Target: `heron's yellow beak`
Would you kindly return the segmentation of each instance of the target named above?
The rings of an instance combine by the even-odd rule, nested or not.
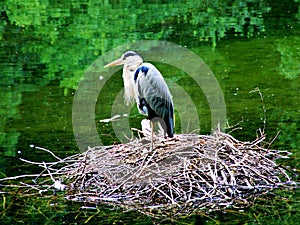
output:
[[[120,58],[116,60],[112,62],[111,62],[104,66],[104,68],[111,67],[119,65],[123,65],[124,64],[122,58]]]

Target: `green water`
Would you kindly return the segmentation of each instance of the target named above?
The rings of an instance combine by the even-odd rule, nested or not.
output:
[[[72,117],[72,107],[77,85],[88,67],[107,52],[115,47],[140,40],[156,40],[173,42],[185,47],[201,57],[213,72],[222,90],[226,104],[228,124],[232,126],[237,124],[242,128],[233,132],[234,136],[242,140],[253,140],[256,136],[257,129],[265,127],[267,140],[271,140],[281,130],[280,134],[273,144],[272,148],[287,149],[294,155],[282,163],[294,167],[299,173],[300,159],[300,24],[300,9],[298,0],[276,1],[246,0],[224,1],[139,1],[110,1],[76,0],[68,2],[45,0],[32,0],[20,1],[4,0],[0,5],[0,130],[0,149],[1,177],[37,172],[37,168],[30,167],[19,160],[19,157],[36,161],[49,161],[49,154],[33,149],[30,145],[40,146],[51,150],[62,158],[79,152],[73,132]],[[85,222],[92,224],[151,224],[154,220],[137,213],[123,213],[119,210],[100,206],[97,210],[79,208],[83,205],[65,201],[59,193],[50,198],[42,196],[34,197],[2,194],[1,186],[1,209],[0,218],[1,224],[81,224]],[[279,191],[264,199],[258,199],[252,207],[241,211],[232,209],[227,211],[195,216],[179,219],[178,224],[298,224],[300,208],[299,189],[287,191]],[[115,134],[112,125],[98,121],[110,117],[114,100],[122,88],[121,71],[117,71],[106,83],[99,95],[95,110],[95,122],[100,139],[104,145],[121,142]],[[201,133],[210,133],[211,126],[209,105],[205,95],[195,82],[181,70],[166,64],[154,62],[165,77],[180,86],[189,96],[197,107]],[[134,106],[129,115],[130,126],[139,128],[142,117]],[[258,86],[263,96],[263,102],[257,92],[250,92]],[[178,124],[175,131],[180,132],[182,128]]]

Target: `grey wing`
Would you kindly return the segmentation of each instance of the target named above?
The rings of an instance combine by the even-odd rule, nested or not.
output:
[[[165,81],[159,71],[155,67],[151,65],[151,66],[146,74],[142,74],[137,78],[138,84],[138,96],[140,100],[145,98],[146,104],[150,105],[150,109],[148,114],[149,120],[157,116],[161,118],[164,122],[163,126],[169,137],[173,137],[174,129],[173,106],[172,97],[168,87]],[[151,114],[152,111],[152,116]]]
[[[146,75],[139,76],[138,79],[138,93],[139,99],[143,98],[147,99],[151,97],[157,97],[172,103],[172,97],[170,93],[169,89],[164,79],[158,70],[153,66],[149,68],[149,70]],[[152,106],[150,102],[147,101],[150,106]]]

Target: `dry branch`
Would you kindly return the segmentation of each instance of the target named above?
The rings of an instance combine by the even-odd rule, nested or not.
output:
[[[43,172],[37,175],[34,183],[25,185],[22,181],[22,186],[30,189],[31,194],[35,191],[40,193],[50,189],[58,189],[66,191],[66,199],[73,201],[101,203],[122,207],[129,210],[136,210],[154,217],[161,217],[173,215],[185,215],[206,209],[211,210],[222,209],[226,207],[244,207],[249,205],[252,199],[276,188],[296,186],[290,171],[276,163],[277,159],[289,157],[290,152],[267,149],[261,145],[266,137],[262,136],[251,142],[242,142],[228,134],[218,131],[211,135],[181,134],[172,139],[162,140],[156,140],[156,147],[150,151],[150,142],[146,139],[136,139],[126,144],[121,144],[110,146],[99,146],[92,148],[81,154],[62,159],[51,153],[53,157],[60,161],[51,163],[24,161],[43,168]],[[0,182],[4,183],[11,179],[19,180],[27,176],[0,179]]]

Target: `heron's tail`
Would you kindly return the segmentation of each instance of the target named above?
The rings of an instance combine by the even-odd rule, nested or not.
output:
[[[164,121],[166,125],[166,132],[168,136],[168,137],[172,138],[174,135],[174,119],[173,104],[172,106],[171,102],[169,107],[170,107],[168,111],[169,113],[167,114],[165,119],[164,120]]]
[[[174,135],[174,120],[171,116],[168,121],[165,121],[166,123],[167,130],[166,130],[168,137],[172,138]]]

